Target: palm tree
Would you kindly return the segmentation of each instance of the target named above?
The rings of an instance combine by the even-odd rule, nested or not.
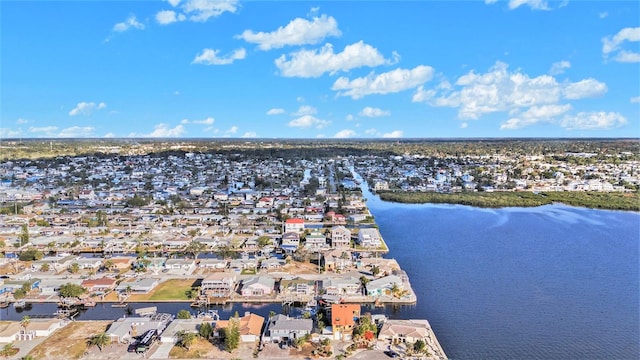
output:
[[[87,342],[89,346],[97,346],[101,352],[103,348],[103,347],[110,344],[111,341],[109,336],[105,332],[101,332],[101,333],[94,335],[90,338],[89,338]]]
[[[48,272],[50,269],[50,265],[47,263],[43,263],[40,268],[40,271],[43,272]]]
[[[188,350],[195,340],[197,336],[195,333],[189,332],[184,330],[177,332],[178,344]]]
[[[23,327],[24,331],[25,336],[27,333],[27,327],[30,325],[31,321],[30,317],[26,315],[25,315],[20,322],[20,325]]]

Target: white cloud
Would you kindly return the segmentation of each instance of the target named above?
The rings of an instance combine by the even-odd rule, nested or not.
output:
[[[355,131],[349,129],[345,129],[340,131],[334,135],[334,138],[351,138],[356,136],[357,135]]]
[[[200,120],[191,120],[184,118],[186,119],[181,120],[181,124],[195,124],[208,125],[212,125],[215,121],[216,120],[212,117],[210,117]]]
[[[385,133],[381,136],[384,138],[399,138],[403,136],[403,131],[399,130],[395,130],[389,133]]]
[[[7,138],[16,138],[21,136],[22,132],[21,130],[15,130],[8,128],[0,128],[0,138],[6,139]]]
[[[420,65],[410,70],[399,68],[388,72],[377,75],[371,73],[365,77],[362,77],[350,80],[346,77],[341,77],[336,80],[332,86],[332,90],[337,91],[339,96],[350,96],[354,99],[358,99],[370,94],[382,94],[395,93],[416,87],[430,80],[433,76],[433,68],[429,66]]]
[[[609,15],[608,12],[604,11],[606,12],[602,12],[598,14],[600,19],[604,19],[605,18]]]
[[[113,31],[118,32],[124,32],[132,28],[141,30],[145,28],[143,24],[138,22],[135,16],[136,15],[131,15],[126,21],[119,23],[115,24],[113,28]]]
[[[232,64],[236,60],[240,60],[246,58],[246,51],[243,47],[235,50],[230,54],[225,57],[218,57],[219,50],[208,49],[204,49],[202,53],[196,56],[192,63],[194,64],[213,65],[225,65]]]
[[[43,127],[30,127],[28,131],[34,133],[44,133],[51,134],[55,133],[58,129],[58,127],[56,126],[47,126]]]
[[[517,117],[512,118],[501,124],[500,129],[503,130],[515,130],[541,122],[551,122],[554,118],[571,110],[572,107],[569,103],[564,105],[551,105],[533,106],[527,110],[517,115]]]
[[[565,69],[567,69],[571,67],[571,65],[569,61],[563,60],[558,62],[553,63],[549,71],[550,76],[551,75],[558,75],[564,73]]]
[[[566,82],[561,84],[553,77],[549,75],[541,75],[533,78],[519,70],[509,73],[507,64],[498,61],[487,73],[477,74],[473,70],[459,78],[455,84],[458,89],[425,90],[423,86],[419,88],[413,97],[413,102],[426,102],[435,107],[441,106],[458,108],[458,117],[462,119],[478,119],[485,114],[497,112],[517,112],[522,109],[537,106],[558,104],[561,98],[570,99],[578,99],[603,95],[607,90],[607,85],[594,79],[586,79],[574,83]]]
[[[257,133],[255,132],[245,132],[242,136],[242,138],[255,138],[257,137]]]
[[[232,126],[232,127],[224,133],[229,134],[233,134],[237,133],[238,129],[238,127],[236,126]]]
[[[627,124],[627,119],[619,113],[613,112],[605,113],[607,112],[581,112],[574,116],[570,116],[568,115],[563,118],[561,122],[561,126],[569,130],[602,130],[620,127]]]
[[[640,103],[640,96],[637,96],[630,98],[630,102],[633,103]]]
[[[468,123],[466,122],[464,122],[460,124],[460,128],[462,129],[466,129],[468,127]]]
[[[319,17],[313,17],[312,21],[301,18],[296,18],[283,27],[282,26],[272,32],[254,32],[251,30],[246,30],[240,35],[235,36],[246,41],[246,42],[258,44],[258,48],[262,50],[267,50],[281,48],[285,46],[311,44],[315,44],[330,36],[340,36],[341,32],[338,28],[337,22],[332,16],[322,15]]]
[[[162,11],[157,12],[155,17],[157,22],[162,25],[167,25],[176,22],[184,21],[186,18],[184,14],[179,14],[172,10],[162,10]]]
[[[95,128],[90,126],[80,127],[82,126],[73,126],[68,128],[62,129],[57,135],[57,137],[66,138],[90,137],[94,136],[93,132],[95,131]]]
[[[172,5],[170,6],[176,7],[180,2],[180,0],[166,0]]]
[[[387,116],[391,115],[390,111],[386,111],[378,108],[369,107],[365,107],[364,109],[359,112],[359,116],[370,117],[370,118]]]
[[[621,45],[626,42],[640,42],[640,27],[631,28],[630,26],[622,29],[612,37],[610,36],[604,37],[602,40],[603,45],[602,50],[603,56],[606,61],[611,53],[616,54],[613,61],[624,62],[640,62],[640,53],[627,50],[621,48]]]
[[[546,0],[509,0],[509,9],[515,9],[523,5],[526,5],[535,10],[549,10],[548,4]]]
[[[378,129],[373,128],[365,130],[365,134],[370,135],[379,135],[379,134],[377,130]]]
[[[288,124],[289,127],[307,128],[314,127],[318,129],[322,129],[330,124],[330,121],[323,120],[315,117],[311,115],[305,115],[290,121]]]
[[[196,22],[204,22],[213,17],[217,17],[226,12],[235,13],[237,9],[238,0],[188,0],[182,4],[182,9],[186,14],[190,14],[189,20]]]
[[[171,137],[178,137],[184,134],[185,132],[184,126],[178,125],[173,128],[169,128],[167,124],[162,123],[155,126],[153,131],[151,133],[140,135],[143,137],[156,137],[160,138]],[[136,138],[136,133],[132,135]]]
[[[93,111],[102,109],[106,108],[106,104],[103,102],[101,102],[97,104],[94,102],[79,102],[76,107],[69,112],[69,116],[74,116],[82,114],[83,115],[89,115],[94,112]]]
[[[115,134],[111,132],[110,132],[106,134],[102,137],[107,138],[114,138],[115,136]]]
[[[341,53],[334,53],[332,44],[328,43],[321,48],[308,50],[304,49],[289,54],[289,59],[285,54],[275,60],[275,64],[280,71],[281,75],[287,77],[301,77],[305,78],[314,77],[318,77],[328,72],[332,75],[340,71],[348,71],[352,69],[365,66],[372,67],[385,64],[393,64],[397,62],[399,58],[398,54],[394,52],[392,60],[385,59],[383,55],[375,48],[361,41],[353,44],[347,45]]]
[[[346,115],[345,119],[348,121],[352,121],[354,120],[354,116],[351,114],[347,114],[349,115]]]
[[[18,119],[17,119],[16,123],[22,125],[22,124],[26,124],[30,122],[29,120],[21,118],[20,118]]]
[[[295,116],[313,115],[317,113],[317,109],[315,107],[307,105],[303,105],[299,107],[299,109],[291,115]]]
[[[563,96],[567,99],[580,99],[584,98],[600,96],[607,92],[607,86],[603,83],[596,80],[592,78],[588,78],[574,83],[570,83],[565,86],[563,90]]]
[[[277,115],[285,113],[285,110],[281,108],[271,108],[273,109],[269,109],[266,113],[268,115]]]

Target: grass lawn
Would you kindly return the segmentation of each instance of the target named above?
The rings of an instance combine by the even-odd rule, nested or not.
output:
[[[207,355],[216,349],[211,343],[201,338],[197,338],[187,351],[182,347],[178,346],[174,346],[171,350],[169,354],[169,358],[186,359],[209,358],[213,358]]]
[[[186,301],[191,300],[185,293],[192,288],[191,287],[195,280],[193,279],[170,279],[161,283],[153,290],[148,294],[134,294],[129,297],[128,302],[143,301],[163,301],[167,300]]]

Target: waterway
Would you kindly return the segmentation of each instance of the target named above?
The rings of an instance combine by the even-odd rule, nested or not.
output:
[[[369,310],[386,313],[390,318],[416,318],[429,320],[439,341],[451,359],[640,359],[639,271],[640,213],[594,210],[557,205],[529,208],[482,209],[453,205],[407,205],[382,202],[363,187],[368,206],[380,227],[381,232],[390,249],[389,257],[395,258],[408,274],[418,299],[417,305]],[[237,312],[251,311],[266,316],[269,311],[299,313],[300,309],[285,308],[277,304],[235,304],[216,308],[224,319]],[[125,309],[103,304],[78,315],[77,320],[114,319],[125,314]],[[36,304],[32,309],[17,312],[12,307],[0,310],[0,319],[19,320],[23,315],[52,314],[56,311],[56,304]],[[162,303],[158,304],[131,304],[132,309],[157,305],[158,311],[175,314],[182,309],[190,309],[188,303]]]

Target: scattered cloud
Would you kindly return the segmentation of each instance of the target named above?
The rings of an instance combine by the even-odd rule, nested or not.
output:
[[[96,110],[100,110],[106,108],[106,104],[103,102],[98,103],[92,102],[79,102],[76,107],[69,112],[69,116],[83,115],[87,116],[92,114]]]
[[[537,107],[545,105],[558,105],[561,99],[569,99],[573,100],[603,95],[607,90],[606,84],[590,78],[573,83],[569,82],[560,83],[551,75],[541,75],[533,78],[519,70],[512,72],[508,71],[508,64],[497,62],[487,73],[477,74],[473,70],[458,78],[455,84],[458,88],[440,86],[436,89],[426,89],[420,85],[413,97],[413,102],[424,102],[436,107],[449,107],[458,108],[458,117],[462,119],[478,119],[485,114],[500,112],[507,112],[511,115],[517,115],[521,110],[531,108],[533,112]]]
[[[299,97],[296,97],[296,101],[299,102],[304,102],[305,100],[305,98],[301,96],[297,96]]]
[[[373,118],[376,117],[382,117],[391,115],[391,111],[387,111],[377,108],[370,107],[366,107],[360,111],[358,115],[361,116]]]
[[[155,126],[152,132],[148,134],[138,135],[134,133],[129,135],[132,137],[152,137],[157,138],[178,137],[184,134],[185,130],[183,125],[178,125],[173,128],[169,128],[169,126],[163,123],[162,123]]]
[[[627,124],[627,118],[616,112],[605,112],[580,112],[573,116],[568,115],[563,118],[560,125],[568,130],[603,130],[620,127]]]
[[[592,78],[588,78],[574,83],[570,83],[565,86],[563,90],[563,94],[564,98],[569,99],[578,99],[594,97],[600,96],[607,92],[607,86],[603,83],[596,80]]]
[[[548,4],[546,0],[509,0],[508,7],[512,10],[517,8],[523,5],[526,5],[535,10],[549,10]]]
[[[527,110],[519,114],[518,117],[514,117],[501,124],[500,129],[503,130],[515,130],[541,122],[551,122],[554,118],[571,110],[572,106],[568,103],[563,105],[551,105],[533,106]]]
[[[16,122],[18,124],[23,125],[21,124],[26,124],[30,122],[29,120],[21,118],[18,118]]]
[[[173,95],[174,94],[176,96],[178,96],[182,94],[178,91],[174,91]]]
[[[180,22],[186,20],[186,16],[184,14],[180,13],[176,13],[175,11],[171,10],[163,10],[156,13],[155,17],[157,22],[162,25],[167,25],[176,22]]]
[[[208,49],[204,49],[200,55],[196,55],[195,59],[192,62],[192,64],[215,65],[225,65],[232,64],[236,60],[240,60],[246,58],[246,50],[243,48],[234,50],[231,54],[223,57],[219,57],[219,50]]]
[[[43,133],[48,134],[53,136],[56,131],[58,130],[58,126],[46,126],[42,127],[31,127],[27,130],[32,133]]]
[[[303,105],[299,107],[299,109],[291,115],[295,116],[313,115],[317,113],[317,109],[315,107],[307,105]]]
[[[162,10],[156,14],[156,20],[161,24],[165,25],[179,21],[183,21],[187,19],[193,22],[205,22],[213,17],[217,17],[226,12],[235,13],[238,8],[238,0],[188,0],[184,1],[176,0],[172,0],[168,1],[173,8],[177,7],[183,12],[177,12],[170,10]]]
[[[257,133],[255,132],[245,132],[242,136],[242,138],[255,138],[257,137]]]
[[[370,135],[375,135],[379,134],[377,130],[378,129],[373,128],[365,130],[365,134]]]
[[[374,67],[385,64],[394,64],[398,62],[399,56],[395,51],[390,59],[385,59],[383,55],[375,48],[361,41],[353,44],[347,45],[341,53],[334,53],[332,44],[328,43],[319,49],[303,49],[289,54],[280,56],[275,62],[276,67],[280,70],[280,74],[285,77],[300,77],[304,78],[319,77],[326,73],[332,75],[340,71],[344,72],[356,68],[365,66]]]
[[[640,96],[637,96],[630,98],[630,102],[633,103],[640,103]]]
[[[276,30],[272,32],[255,32],[251,30],[246,30],[240,35],[236,35],[236,38],[242,39],[250,43],[258,44],[258,48],[262,50],[278,49],[285,46],[298,45],[316,44],[330,36],[340,36],[341,32],[338,28],[337,22],[332,16],[322,15],[318,17],[313,17],[311,21],[301,18],[297,18],[291,21],[284,27],[280,27]]]
[[[111,132],[110,132],[106,134],[102,137],[107,138],[114,138],[115,136],[115,134]]]
[[[370,94],[383,94],[394,93],[414,88],[432,79],[433,75],[433,68],[429,66],[420,65],[412,69],[405,69],[399,68],[376,76],[373,72],[366,76],[350,80],[346,77],[341,77],[336,80],[332,86],[332,90],[337,91],[339,96],[350,96],[354,99],[358,99]]]
[[[193,124],[210,125],[214,124],[215,120],[213,117],[207,117],[206,119],[198,120],[193,120],[185,119],[181,120],[181,124]]]
[[[607,60],[610,56],[614,55],[613,60],[617,62],[640,62],[640,53],[622,49],[621,45],[627,42],[640,42],[640,27],[631,28],[631,26],[620,30],[618,33],[613,36],[604,37],[602,40],[603,45],[602,52],[604,59]]]
[[[57,135],[57,137],[66,138],[91,137],[95,136],[94,135],[95,128],[90,126],[80,127],[82,126],[73,126],[68,128],[62,129]]]
[[[602,19],[606,18],[609,15],[608,12],[604,11],[606,12],[602,12],[598,14],[599,18]]]
[[[238,127],[236,126],[232,126],[229,130],[225,131],[225,134],[228,135],[236,134],[238,130]]]
[[[346,115],[345,119],[348,121],[352,121],[354,120],[354,116],[351,114],[347,114],[349,115]]]
[[[281,108],[271,108],[273,109],[269,109],[266,113],[268,115],[275,115],[284,114],[285,112],[285,110]]]
[[[21,130],[15,130],[8,128],[0,128],[0,138],[4,139],[9,138],[16,138],[21,136],[22,132]]]
[[[356,136],[357,135],[355,131],[349,129],[345,129],[340,131],[333,136],[335,138],[352,138]]]
[[[144,24],[138,22],[135,15],[131,15],[123,22],[118,23],[114,25],[113,30],[113,31],[118,32],[124,32],[132,28],[142,30],[145,28]]]
[[[403,131],[399,130],[395,130],[389,133],[385,133],[381,136],[384,138],[401,138],[403,135]]]
[[[466,129],[468,127],[468,123],[466,122],[462,122],[464,123],[461,123],[459,127],[462,129]]]
[[[564,73],[565,69],[567,69],[571,67],[571,65],[569,61],[563,60],[552,64],[551,69],[550,67],[549,74],[552,75],[558,75]]]
[[[330,121],[323,120],[315,117],[311,115],[305,115],[290,121],[288,124],[289,127],[307,128],[314,127],[318,129],[322,129],[330,124]]]

